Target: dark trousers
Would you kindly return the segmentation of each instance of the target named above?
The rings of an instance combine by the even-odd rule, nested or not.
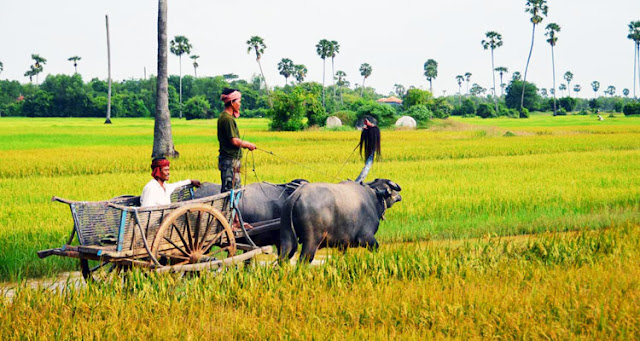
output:
[[[219,156],[218,168],[221,173],[221,192],[226,192],[232,189],[236,189],[241,187],[241,175],[240,177],[241,160]]]

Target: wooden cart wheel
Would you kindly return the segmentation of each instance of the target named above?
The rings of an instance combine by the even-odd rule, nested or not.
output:
[[[81,259],[80,262],[82,275],[87,282],[94,282],[98,283],[105,282],[109,280],[115,276],[120,276],[120,273],[128,270],[129,267],[121,265],[104,261],[97,261],[93,260]]]
[[[234,234],[225,217],[221,212],[209,205],[190,205],[179,207],[162,220],[150,249],[153,256],[163,265],[172,266],[224,259],[235,255],[237,251]]]

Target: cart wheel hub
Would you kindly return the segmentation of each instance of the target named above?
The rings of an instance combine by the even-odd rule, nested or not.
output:
[[[203,254],[201,251],[196,251],[191,253],[189,259],[189,263],[194,264],[194,263],[198,263]]]

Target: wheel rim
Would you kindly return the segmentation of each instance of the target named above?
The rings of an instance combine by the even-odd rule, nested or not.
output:
[[[164,219],[159,228],[151,248],[152,255],[168,266],[177,266],[187,264],[191,264],[230,257],[236,255],[236,247],[234,235],[224,216],[218,210],[206,205],[192,205],[178,208]]]

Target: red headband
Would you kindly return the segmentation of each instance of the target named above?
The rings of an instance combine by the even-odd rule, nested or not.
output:
[[[226,104],[232,102],[235,100],[241,99],[241,93],[236,90],[227,95],[223,94],[222,94],[220,98]],[[239,111],[234,110],[233,113],[234,117],[239,117]]]
[[[152,171],[151,175],[153,178],[157,178],[161,176],[161,171],[163,167],[167,166],[171,165],[170,164],[169,160],[165,159],[157,159],[152,162],[151,167]]]

